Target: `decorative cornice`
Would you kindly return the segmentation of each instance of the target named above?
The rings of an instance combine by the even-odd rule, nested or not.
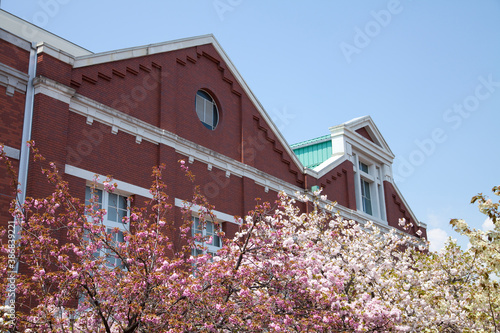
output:
[[[75,58],[73,67],[76,68],[111,62],[162,53],[204,45],[212,45],[218,53],[235,79],[242,88],[244,92],[261,115],[263,119],[268,125],[282,145],[292,161],[300,171],[304,168],[298,157],[293,152],[281,133],[245,81],[221,46],[212,34],[201,36],[142,46],[83,56]],[[233,89],[233,93],[239,96],[242,93]],[[189,57],[188,61],[195,63],[195,59]],[[204,56],[210,56],[205,53]]]
[[[20,150],[9,146],[4,145],[3,148],[4,151],[7,157],[10,158],[18,160],[20,159]]]
[[[31,43],[24,39],[20,38],[17,36],[5,30],[1,29],[0,30],[0,39],[4,40],[24,50],[29,52],[31,48]]]
[[[101,184],[107,179],[107,176],[101,175],[88,170],[82,169],[71,165],[65,164],[65,174],[71,175],[89,181],[93,181],[97,175],[98,179],[96,183]],[[120,191],[126,192],[130,195],[134,194],[142,196],[151,199],[152,196],[148,189],[144,188],[122,181],[113,178],[112,183],[117,183],[117,189]]]
[[[136,136],[136,141],[139,145],[143,140],[156,144],[162,144],[173,148],[178,153],[187,157],[190,164],[195,160],[217,168],[226,172],[226,176],[230,175],[252,179],[256,184],[262,186],[266,192],[270,190],[277,192],[282,191],[293,198],[297,192],[304,193],[304,189],[286,182],[276,177],[263,172],[258,169],[240,162],[183,138],[171,132],[162,129],[81,95],[75,93],[73,89],[47,78],[36,78],[36,92],[46,94],[54,98],[68,103],[70,111],[83,116],[87,118],[87,124],[92,124],[94,120],[111,127],[114,133],[121,131]],[[337,204],[336,207],[344,217],[355,220],[362,223],[368,219],[365,215]],[[67,173],[88,179],[92,179],[94,173],[67,165],[66,167]],[[389,230],[386,224],[379,221],[373,222],[383,230]],[[126,188],[122,185],[120,189],[141,195],[145,195]],[[334,162],[331,166],[339,164],[344,161],[345,157]],[[307,168],[306,172],[311,175],[319,174]]]
[[[237,177],[246,177],[254,180],[257,184],[261,184],[267,188],[278,192],[282,190],[291,195],[304,189],[288,183],[276,177],[265,173],[260,170],[240,162],[183,138],[173,133],[157,127],[79,94],[75,93],[75,90],[45,77],[37,77],[35,81],[35,93],[46,95],[69,104],[69,111],[85,116],[87,124],[92,124],[94,120],[111,127],[111,131],[115,134],[121,131],[136,137],[136,141],[139,145],[143,140],[156,144],[162,144],[174,148],[176,152],[187,157],[191,161],[196,160],[215,167]]]
[[[212,210],[212,212],[215,216],[220,222],[228,222],[239,225],[241,224],[235,218],[235,217],[229,214],[221,212],[216,210]],[[183,200],[178,198],[175,198],[175,206],[180,208],[189,207],[189,204]],[[195,213],[201,211],[201,207],[197,205],[194,205],[190,207],[193,213]]]
[[[6,94],[9,96],[13,96],[16,91],[24,94],[26,93],[29,76],[27,73],[24,73],[2,63],[0,63],[0,85],[6,86]]]
[[[72,97],[75,94],[76,90],[61,84],[55,81],[42,76],[34,78],[33,85],[35,90],[35,94],[42,94],[63,102],[69,104]]]
[[[75,57],[68,53],[56,48],[49,44],[45,43],[41,43],[37,44],[37,54],[46,54],[51,56],[63,62],[73,66],[75,62]]]

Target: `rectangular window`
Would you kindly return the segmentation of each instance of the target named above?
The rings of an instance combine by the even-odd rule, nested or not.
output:
[[[222,242],[218,234],[217,226],[213,222],[209,221],[205,221],[205,229],[201,225],[198,217],[193,217],[193,221],[192,232],[193,237],[196,235],[200,235],[205,238],[205,242],[196,242],[202,247],[206,247],[207,251],[206,252],[214,254],[222,247]],[[193,249],[192,253],[194,257],[195,256],[203,253],[202,249]]]
[[[125,225],[122,221],[123,218],[128,216],[129,212],[128,205],[129,204],[128,197],[114,193],[109,193],[100,189],[93,189],[87,185],[85,192],[85,204],[90,205],[93,194],[96,198],[94,200],[93,207],[95,210],[104,208],[106,210],[106,214],[103,218],[103,224],[106,228],[106,232],[112,235],[113,246],[117,246],[117,244],[124,241],[123,231],[125,231]],[[121,262],[111,251],[107,250],[100,254],[96,253],[96,255],[101,255],[106,256],[107,262],[107,266],[111,268],[117,267],[121,265]],[[115,232],[115,228],[119,228],[119,231]]]
[[[372,207],[370,191],[370,183],[365,180],[366,179],[361,179],[361,188],[362,204],[362,208],[364,212],[370,215],[373,215],[372,211]]]
[[[368,174],[369,172],[369,170],[368,165],[362,162],[359,162],[359,166],[360,170]]]
[[[108,267],[112,268],[121,266],[122,264],[121,260],[116,257],[113,252],[109,250],[105,250],[104,255],[106,256],[107,264]],[[124,235],[122,231],[115,232],[114,233],[112,228],[107,228],[107,233],[111,234],[112,235],[113,247],[117,247],[119,242],[120,243],[124,242]]]

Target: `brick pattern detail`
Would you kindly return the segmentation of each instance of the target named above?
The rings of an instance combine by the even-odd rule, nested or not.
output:
[[[311,177],[308,177],[308,184],[309,190],[312,186],[316,185],[323,189],[322,195],[327,195],[329,200],[334,201],[343,206],[351,209],[356,210],[356,203],[354,177],[353,164],[349,161],[344,161],[339,165],[321,178],[317,180]]]
[[[0,112],[0,142],[13,148],[20,149],[21,145],[23,124],[25,103],[25,97],[27,96],[16,91],[13,96],[8,96],[6,93],[6,87],[0,85],[0,103],[1,107]]]
[[[77,68],[43,53],[37,56],[37,76],[44,76],[74,89],[79,94],[170,132],[215,152],[250,166],[300,188],[309,188],[314,185],[322,186],[329,199],[351,209],[356,209],[353,164],[347,160],[319,179],[306,178],[265,120],[212,45],[204,45],[169,52]],[[84,117],[69,111],[69,104],[39,93],[35,96],[32,137],[47,160],[55,162],[60,170],[67,164],[103,175],[111,174],[117,179],[145,188],[150,187],[152,166],[165,164],[164,176],[170,204],[174,205],[175,198],[188,199],[192,197],[194,187],[186,179],[177,162],[182,159],[188,161],[189,156],[182,155],[173,148],[144,141],[137,143],[135,136],[120,131],[113,133],[110,127],[95,121],[89,125]],[[217,210],[235,216],[242,216],[255,207],[255,198],[274,203],[278,194],[271,190],[267,192],[252,179],[236,176],[216,167],[208,168],[206,164],[195,159],[189,166],[196,176],[196,184]],[[0,119],[1,141],[18,149],[21,143],[25,96],[17,93],[12,96],[5,96],[5,87],[0,87]],[[219,122],[215,130],[209,130],[198,119],[195,109],[195,97],[198,90],[204,90],[214,98],[219,110]],[[30,160],[27,195],[42,197],[50,194],[53,188],[39,171],[41,165]],[[0,40],[0,61],[20,70],[27,71],[28,53],[19,51],[12,45]],[[410,221],[408,212],[389,183],[384,183],[388,216],[391,225],[397,227],[397,219],[403,215]],[[83,200],[86,180],[64,174],[73,194]],[[5,172],[0,168],[0,205],[5,206],[10,199]],[[169,216],[179,225],[182,221],[181,211],[176,207]],[[231,223],[224,223],[223,228],[231,236],[239,227]],[[135,205],[145,205],[146,198],[135,195]],[[2,209],[0,222],[5,224],[8,218]],[[306,204],[300,207],[306,211]]]
[[[416,221],[412,219],[407,207],[406,207],[393,186],[390,182],[384,181],[384,188],[386,208],[387,217],[388,225],[403,231],[403,228],[399,226],[398,222],[400,218],[405,218],[407,223],[413,223],[413,228],[408,232],[414,236],[419,229],[416,223]],[[427,238],[426,229],[420,228],[422,232],[422,238]]]
[[[28,74],[29,62],[29,58],[30,54],[29,52],[14,45],[0,38],[0,63],[4,64],[24,73]]]
[[[369,141],[373,143],[374,143],[373,139],[371,137],[365,127],[364,127],[357,130],[356,129],[356,133],[360,134],[363,137]]]

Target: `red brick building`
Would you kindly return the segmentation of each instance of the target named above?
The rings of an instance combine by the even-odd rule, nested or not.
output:
[[[127,213],[125,199],[130,196],[148,198],[152,167],[165,162],[167,166],[165,179],[172,204],[178,208],[182,201],[191,197],[192,191],[178,165],[178,160],[184,159],[195,174],[203,192],[213,204],[225,230],[232,233],[237,227],[232,216],[241,216],[254,207],[256,196],[273,202],[281,189],[292,195],[298,191],[310,193],[318,186],[330,200],[337,201],[339,210],[346,217],[361,221],[370,219],[383,228],[398,227],[398,219],[403,217],[415,224],[414,233],[419,227],[425,235],[425,224],[419,223],[393,181],[392,174],[393,154],[370,117],[362,117],[329,129],[330,134],[291,146],[286,141],[214,37],[210,35],[95,54],[16,17],[0,9],[0,139],[19,172],[22,192],[34,197],[49,194],[50,188],[30,159],[28,150],[23,142],[32,138],[46,158],[59,166],[75,195],[83,199],[94,175],[112,175],[118,184],[117,196],[102,193],[102,204],[114,213],[107,214],[110,226],[119,225],[120,216]],[[12,196],[4,166],[0,170],[0,224],[5,225],[9,221],[8,206]]]

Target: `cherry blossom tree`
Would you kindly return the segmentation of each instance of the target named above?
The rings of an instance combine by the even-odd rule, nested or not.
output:
[[[467,251],[474,255],[481,264],[477,266],[478,278],[475,284],[476,288],[473,295],[475,303],[489,310],[485,313],[481,314],[481,319],[486,320],[491,323],[494,328],[495,332],[500,331],[500,217],[499,202],[495,202],[481,193],[472,198],[471,203],[477,203],[479,210],[493,223],[493,229],[487,231],[479,230],[469,227],[465,221],[458,219],[454,219],[450,222],[454,227],[457,232],[468,237],[470,242],[470,249]],[[492,188],[493,195],[500,196],[500,186],[496,186]]]
[[[212,208],[194,185],[193,197],[184,204],[182,221],[173,221],[165,185],[162,179],[163,166],[154,169],[152,174],[151,199],[146,205],[132,208],[123,221],[127,229],[107,232],[102,220],[107,211],[100,209],[95,196],[85,203],[72,196],[54,164],[48,164],[33,146],[35,159],[45,166],[42,171],[54,187],[53,193],[45,198],[27,198],[23,205],[14,202],[11,209],[21,231],[16,241],[15,256],[21,272],[16,278],[16,315],[13,330],[28,332],[360,332],[490,332],[498,330],[498,292],[488,274],[496,272],[488,259],[492,251],[464,251],[451,242],[439,253],[428,253],[426,240],[394,230],[383,232],[371,222],[360,223],[343,219],[320,193],[287,195],[281,192],[275,203],[257,201],[255,208],[239,221],[241,229],[230,240],[218,228],[224,247],[216,253],[192,256],[192,251],[212,242],[209,236],[191,232],[193,208],[197,206],[201,229],[209,221],[218,227]],[[10,259],[5,254],[0,265],[0,279],[7,280]],[[314,208],[307,214],[298,208],[297,201],[309,201]],[[179,163],[189,181],[194,181],[194,176],[184,162]],[[112,192],[116,187],[111,178],[105,181],[105,190]],[[401,219],[400,224],[409,230],[412,226]],[[123,232],[123,241],[116,241],[118,232]],[[3,251],[9,254],[8,244],[4,242]],[[7,161],[0,145],[0,158]],[[3,301],[9,297],[7,291],[3,290]],[[110,258],[118,265],[110,265]]]

